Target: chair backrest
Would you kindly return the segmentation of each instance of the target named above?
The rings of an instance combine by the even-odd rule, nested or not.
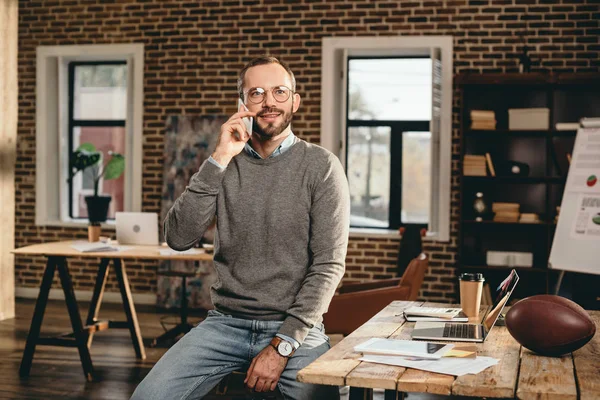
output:
[[[401,287],[410,287],[410,292],[408,301],[413,301],[417,299],[420,288],[424,279],[425,274],[428,267],[428,256],[424,253],[422,253],[411,261],[401,278],[399,285]]]

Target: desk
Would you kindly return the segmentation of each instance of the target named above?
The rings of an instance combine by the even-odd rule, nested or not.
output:
[[[117,252],[95,252],[83,253],[71,248],[72,241],[64,241],[31,245],[14,250],[14,255],[31,255],[46,256],[47,262],[40,288],[19,372],[21,376],[29,376],[36,345],[77,347],[79,352],[85,377],[89,381],[94,380],[93,366],[89,351],[95,332],[111,328],[120,328],[129,329],[137,358],[145,359],[145,351],[132,297],[124,260],[129,259],[178,260],[212,260],[212,255],[207,254],[161,255],[158,251],[166,247],[127,245],[129,249]],[[85,326],[80,316],[67,263],[67,257],[92,258],[101,259]],[[56,337],[40,337],[40,330],[55,270],[58,270],[61,284],[64,293],[73,332]],[[121,294],[127,321],[99,321],[98,317],[111,259],[114,267]]]
[[[571,399],[600,399],[600,334],[596,334],[592,341],[574,353],[558,358],[539,356],[520,346],[510,335],[505,326],[495,326],[485,343],[477,344],[478,355],[499,358],[500,362],[478,374],[457,377],[400,367],[369,363],[359,361],[360,354],[353,353],[353,347],[372,337],[408,339],[415,324],[406,322],[402,316],[403,310],[411,306],[442,306],[439,304],[397,301],[393,302],[319,358],[298,373],[298,381],[318,384],[351,386],[351,399],[366,398],[370,388],[386,389],[386,399],[396,399],[399,392],[416,392],[460,396],[530,399],[550,398]],[[596,325],[600,328],[600,311],[589,311]]]

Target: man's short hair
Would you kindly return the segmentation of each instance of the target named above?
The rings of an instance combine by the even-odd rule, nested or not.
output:
[[[296,82],[295,77],[292,71],[288,65],[284,62],[280,60],[275,57],[269,56],[263,56],[254,59],[247,63],[244,67],[240,72],[237,83],[237,87],[240,98],[244,99],[243,98],[243,86],[246,72],[249,68],[261,65],[270,64],[278,64],[282,66],[290,76],[292,84],[291,90],[295,93],[296,87]]]

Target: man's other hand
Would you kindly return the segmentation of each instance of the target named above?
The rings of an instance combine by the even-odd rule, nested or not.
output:
[[[288,359],[282,356],[270,345],[269,345],[259,353],[253,360],[248,370],[246,378],[244,382],[248,388],[260,392],[274,391],[281,375],[287,363]]]

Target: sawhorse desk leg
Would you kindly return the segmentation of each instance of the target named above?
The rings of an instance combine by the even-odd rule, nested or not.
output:
[[[27,339],[19,372],[21,377],[25,377],[29,375],[36,345],[49,345],[56,346],[77,347],[78,349],[85,377],[89,381],[93,381],[93,367],[87,343],[87,332],[84,331],[75,296],[70,275],[68,269],[67,262],[65,257],[49,257],[47,263],[35,308],[29,333]],[[40,338],[40,332],[46,306],[54,274],[55,269],[58,270],[73,331],[73,337]]]
[[[119,321],[98,321],[98,315],[100,308],[108,275],[110,259],[103,258],[100,265],[88,314],[87,321],[87,327],[90,333],[87,341],[89,346],[92,344],[94,331],[103,330],[109,328],[120,328],[129,329],[136,355],[140,359],[145,359],[146,357],[141,333],[126,271],[124,263],[121,259],[116,258],[112,259],[122,299],[123,305],[127,320],[123,322]]]

